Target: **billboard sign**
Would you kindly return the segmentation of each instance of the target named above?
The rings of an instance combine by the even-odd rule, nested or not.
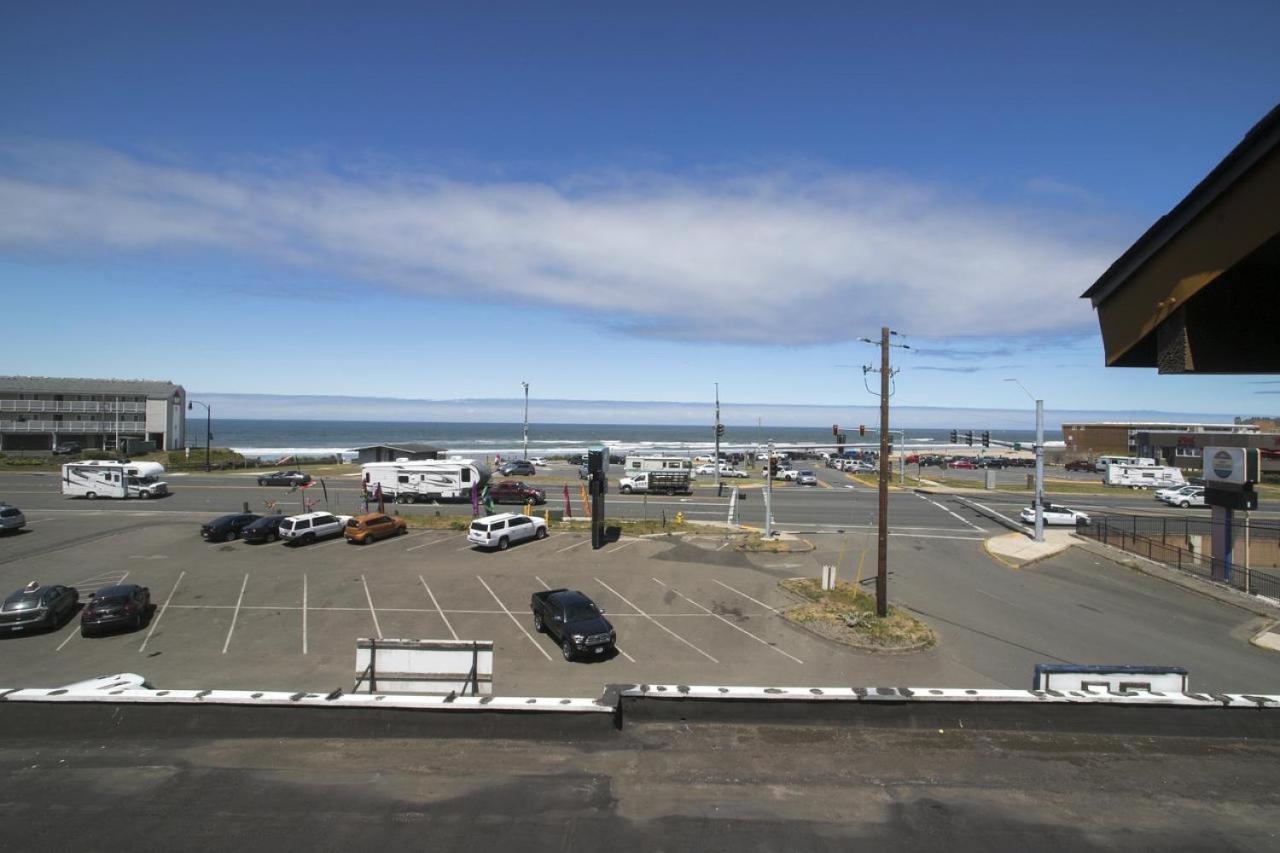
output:
[[[1259,474],[1259,452],[1255,449],[1232,447],[1211,447],[1205,447],[1203,454],[1204,466],[1204,478],[1207,484],[1223,484],[1242,485],[1257,481]]]

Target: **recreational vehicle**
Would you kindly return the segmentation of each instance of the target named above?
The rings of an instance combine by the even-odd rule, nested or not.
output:
[[[136,497],[144,499],[169,494],[167,484],[160,479],[164,474],[164,466],[154,462],[131,462],[84,461],[64,464],[62,468],[62,491],[63,495],[78,496],[93,499],[100,497],[119,498],[129,498]]]
[[[1116,465],[1139,466],[1156,466],[1158,462],[1153,458],[1148,458],[1129,456],[1104,455],[1099,457],[1095,464],[1095,471],[1105,473],[1109,466]]]
[[[626,456],[624,468],[627,474],[632,475],[637,473],[681,471],[691,474],[693,467],[692,459],[669,456]]]
[[[1164,488],[1185,485],[1185,479],[1180,468],[1163,466],[1111,464],[1107,468],[1103,480],[1104,484],[1112,486],[1127,486],[1131,488]]]
[[[366,463],[362,467],[362,478],[367,494],[372,497],[380,486],[384,497],[402,503],[438,500],[470,500],[472,487],[482,488],[491,476],[485,464],[471,460],[433,460],[407,461]]]

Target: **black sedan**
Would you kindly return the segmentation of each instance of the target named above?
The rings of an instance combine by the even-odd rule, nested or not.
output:
[[[240,532],[242,540],[247,543],[272,542],[279,540],[280,536],[280,525],[288,517],[282,514],[275,514],[261,517],[243,527]]]
[[[256,514],[244,513],[221,516],[201,526],[201,537],[206,540],[212,542],[230,541],[238,537],[244,528],[262,517]]]
[[[81,613],[81,635],[87,637],[105,630],[120,628],[140,629],[146,622],[151,608],[149,588],[131,584],[123,584],[105,587],[90,595],[90,600]]]
[[[7,597],[0,606],[0,634],[33,629],[55,629],[73,616],[79,602],[77,589],[61,585],[42,585],[35,580],[25,587]]]
[[[296,470],[283,472],[273,472],[257,476],[257,482],[259,486],[287,486],[306,485],[312,481],[311,475]]]

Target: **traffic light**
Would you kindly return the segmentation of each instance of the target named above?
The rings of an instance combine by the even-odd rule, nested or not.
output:
[[[974,443],[974,435],[972,430],[966,431],[966,441],[967,445],[972,446]]]
[[[770,477],[777,477],[778,461],[776,456],[771,456],[769,462]]]
[[[833,424],[832,431],[833,437],[837,437],[839,434],[839,429],[838,425]]]
[[[715,433],[717,437],[723,437],[725,432],[725,428],[723,424],[716,424]]]
[[[859,435],[864,437],[866,433],[866,429],[865,425],[860,425],[859,428]]]
[[[954,445],[958,443],[958,431],[953,429],[950,433],[950,443]]]
[[[984,431],[982,435],[982,445],[985,449],[990,447],[990,431]]]

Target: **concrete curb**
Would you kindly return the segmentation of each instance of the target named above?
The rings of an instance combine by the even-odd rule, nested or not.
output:
[[[1274,652],[1280,652],[1280,633],[1275,630],[1280,623],[1274,622],[1267,626],[1250,638],[1250,643],[1259,648]]]

